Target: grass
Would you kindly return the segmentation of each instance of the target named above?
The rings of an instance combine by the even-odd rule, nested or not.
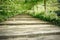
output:
[[[42,12],[40,13],[35,13],[37,14],[32,13],[28,13],[32,16],[38,18],[41,20],[47,21],[60,26],[60,17],[56,16],[58,15],[52,12],[53,13],[48,13]]]

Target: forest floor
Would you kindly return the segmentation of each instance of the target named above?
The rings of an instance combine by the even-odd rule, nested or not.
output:
[[[32,16],[25,14],[20,14],[22,15],[18,15],[12,18],[7,19],[7,21],[0,23],[0,40],[60,40],[60,27],[52,24],[48,22],[40,20],[40,19],[32,17]]]

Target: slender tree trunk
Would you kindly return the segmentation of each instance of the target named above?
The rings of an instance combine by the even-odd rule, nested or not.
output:
[[[44,0],[44,5],[45,13],[47,11],[46,8],[46,0]]]

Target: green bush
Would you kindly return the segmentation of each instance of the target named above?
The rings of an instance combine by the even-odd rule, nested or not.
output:
[[[20,14],[23,12],[28,10],[32,8],[37,2],[37,0],[29,0],[31,1],[27,0],[0,0],[0,22],[5,20],[9,18],[10,17]],[[27,2],[26,3],[26,1],[27,1]],[[32,6],[32,4],[33,4],[33,5]]]
[[[32,16],[40,19],[43,20],[47,21],[52,22],[55,24],[56,24],[60,25],[60,19],[57,15],[57,14],[53,12],[49,13],[51,12],[46,13],[42,12],[40,13],[36,13],[36,16],[34,13],[30,13],[31,16],[32,14]]]

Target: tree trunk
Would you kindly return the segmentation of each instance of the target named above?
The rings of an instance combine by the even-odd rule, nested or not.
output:
[[[46,13],[46,0],[44,0],[44,7]]]

